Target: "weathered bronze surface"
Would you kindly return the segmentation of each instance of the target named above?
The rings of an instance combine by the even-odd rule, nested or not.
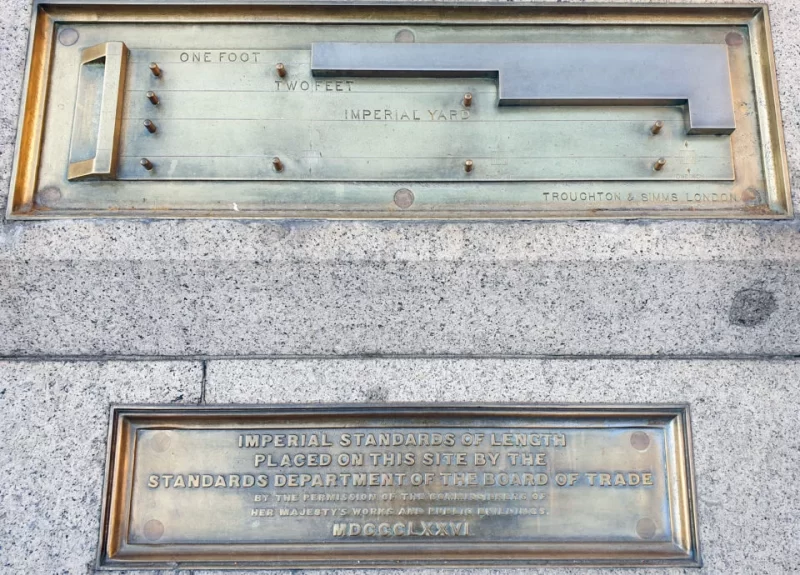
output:
[[[177,2],[89,4],[37,3],[9,217],[18,218],[105,216],[187,217],[460,218],[649,217],[782,218],[792,213],[768,18],[765,6],[455,5],[451,6],[230,4],[193,3],[190,9]],[[411,190],[415,202],[403,208],[393,200],[400,189]]]
[[[353,406],[222,407],[192,408],[130,406],[113,408],[99,562],[108,568],[295,568],[410,565],[487,566],[559,565],[695,566],[700,564],[698,544],[688,409],[684,406],[542,405],[357,405]]]

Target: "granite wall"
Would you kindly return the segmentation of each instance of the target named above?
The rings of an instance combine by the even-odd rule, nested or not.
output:
[[[773,222],[606,222],[450,223],[191,221],[99,221],[1,222],[0,236],[0,573],[93,573],[98,534],[108,409],[111,403],[249,403],[397,401],[691,402],[704,568],[685,572],[708,574],[791,573],[800,569],[800,220]],[[0,205],[7,198],[30,15],[27,0],[3,0],[0,26]],[[770,1],[785,128],[796,208],[800,172],[800,5],[795,0]],[[558,569],[542,571],[559,575],[595,572]],[[652,569],[644,574],[684,572]]]

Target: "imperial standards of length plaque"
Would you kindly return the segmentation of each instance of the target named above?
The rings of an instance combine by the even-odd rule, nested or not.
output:
[[[176,217],[449,218],[644,217],[785,218],[792,211],[767,10],[765,6],[553,5],[348,5],[191,2],[68,3],[36,2],[9,212],[11,218],[88,217]]]
[[[99,563],[106,568],[315,568],[319,567],[597,565],[694,567],[700,565],[688,410],[687,406],[541,405],[353,405],[347,406],[228,407],[196,408],[120,406],[112,411]]]

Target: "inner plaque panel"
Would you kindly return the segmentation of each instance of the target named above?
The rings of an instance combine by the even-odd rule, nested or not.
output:
[[[138,216],[142,217],[413,218],[678,217],[782,218],[792,214],[768,18],[765,7],[687,6],[394,6],[227,4],[193,3],[191,9],[170,2],[82,4],[51,2],[36,4],[9,217],[18,218]]]
[[[699,566],[699,557],[688,411],[686,406],[452,405],[407,406],[358,405],[329,407],[121,407],[113,409],[99,563],[108,568],[278,568],[542,565]]]

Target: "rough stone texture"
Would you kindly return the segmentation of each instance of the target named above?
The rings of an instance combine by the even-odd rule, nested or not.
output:
[[[716,574],[782,574],[795,572],[800,562],[800,445],[799,391],[796,384],[800,376],[800,361],[680,361],[435,359],[212,361],[208,367],[206,394],[207,403],[231,403],[344,402],[486,402],[620,402],[624,403],[691,402],[702,553],[705,567],[685,573]],[[540,571],[552,575],[580,574],[623,575],[631,570],[577,570],[560,569]],[[684,572],[679,570],[643,572]]]
[[[108,363],[0,362],[0,475],[3,483],[0,489],[0,574],[79,574],[93,572],[98,537],[110,404],[118,403],[198,403],[201,395],[202,368],[198,362]]]
[[[704,569],[690,574],[791,573],[800,560],[800,501],[798,443],[800,398],[795,383],[800,375],[800,361],[760,361],[474,360],[375,359],[349,360],[210,361],[207,369],[206,402],[211,403],[252,403],[380,401],[385,402],[484,401],[563,402],[691,402]],[[0,474],[8,479],[0,495],[0,573],[91,573],[97,540],[109,403],[164,402],[193,403],[200,399],[201,366],[195,362],[131,362],[89,363],[1,362],[0,371],[0,431],[5,439],[0,445]],[[540,573],[620,575],[629,571],[591,571],[560,569]],[[681,570],[645,570],[649,573],[677,573]],[[470,571],[476,575],[505,571]]]
[[[692,224],[620,224],[500,225],[430,224],[422,226],[340,223],[295,224],[219,223],[12,224],[0,236],[0,324],[0,355],[128,355],[421,354],[736,355],[800,354],[800,240],[800,235],[791,225],[709,224],[701,232]],[[751,310],[756,300],[739,301],[744,292],[771,302]]]
[[[675,356],[800,354],[800,271],[800,222],[635,222],[425,223],[165,221],[158,222],[94,220],[0,225],[0,295],[0,355],[113,356],[250,356],[284,354],[477,354]],[[0,176],[7,178],[17,111],[30,10],[25,0],[6,0],[7,9],[0,12],[0,72]],[[800,11],[795,0],[774,0],[770,3],[792,181],[800,174],[800,96],[792,87],[800,84],[798,49]],[[755,310],[742,308],[737,293],[770,293],[773,303]]]

